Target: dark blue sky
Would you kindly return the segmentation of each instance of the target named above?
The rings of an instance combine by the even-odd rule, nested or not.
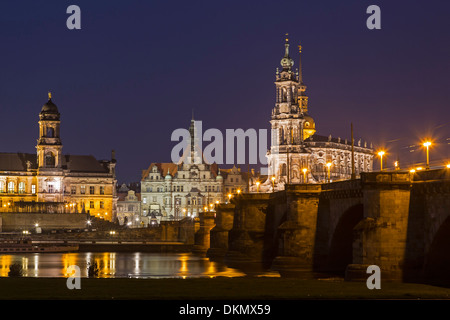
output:
[[[450,45],[450,1],[350,1],[242,1],[30,1],[3,1],[0,5],[0,85],[1,135],[0,152],[34,152],[38,131],[38,115],[50,89],[62,115],[61,132],[65,154],[91,154],[101,159],[110,157],[111,150],[115,149],[118,162],[117,173],[120,182],[138,181],[142,170],[152,162],[168,162],[174,142],[170,141],[172,130],[188,126],[193,108],[196,120],[202,120],[204,129],[269,128],[270,114],[275,102],[274,75],[284,52],[284,34],[288,32],[294,52],[292,56],[298,66],[297,44],[302,43],[303,76],[307,87],[310,115],[314,117],[319,134],[350,138],[350,122],[354,124],[356,140],[360,138],[389,149],[388,166],[399,155],[402,162],[425,161],[423,149],[407,148],[430,134],[439,145],[430,152],[431,160],[449,159],[450,115],[449,101]],[[367,30],[366,25],[366,9],[371,3],[381,7],[381,30]],[[66,8],[74,3],[81,8],[81,30],[68,30]]]

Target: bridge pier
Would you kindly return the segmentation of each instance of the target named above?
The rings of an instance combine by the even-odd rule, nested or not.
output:
[[[382,279],[393,280],[402,280],[405,264],[405,256],[406,250],[411,187],[411,175],[406,172],[372,172],[361,174],[363,194],[364,212],[364,218],[354,227],[353,258],[353,263],[347,266],[346,273],[346,280],[356,280],[367,279],[366,268],[370,265],[376,265],[380,267]]]
[[[199,218],[200,222],[199,224],[199,228],[195,234],[194,238],[194,242],[193,251],[195,253],[201,254],[205,254],[210,246],[210,231],[214,226],[215,212],[199,212]]]
[[[307,274],[311,275],[314,267],[314,258],[316,239],[316,234],[319,203],[319,198],[322,190],[321,185],[305,184],[300,185],[286,185],[286,197],[287,207],[286,220],[278,228],[280,244],[279,242],[278,254],[273,261],[272,268],[277,271],[283,276],[295,276],[301,274]]]
[[[228,250],[228,243],[229,239],[228,235],[233,226],[234,215],[235,205],[231,203],[221,204],[216,207],[215,226],[211,229],[210,234],[210,246],[207,252],[207,257],[213,260],[222,261]]]
[[[268,236],[266,233],[266,214],[268,209],[270,194],[257,193],[255,194],[242,194],[237,196],[232,200],[235,205],[233,223],[233,227],[228,233],[228,250],[224,258],[225,263],[229,266],[250,270],[254,270],[263,268],[266,259],[265,242]]]

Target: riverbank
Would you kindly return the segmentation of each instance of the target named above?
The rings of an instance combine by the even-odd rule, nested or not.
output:
[[[285,299],[289,300],[306,299],[419,299],[450,299],[450,288],[439,287],[422,284],[383,282],[380,290],[369,290],[364,282],[345,282],[341,280],[304,280],[285,278],[247,277],[225,278],[227,277],[207,278],[169,279],[130,279],[124,278],[106,279],[97,279],[81,278],[81,290],[69,290],[66,285],[67,278],[0,278],[0,300],[73,300],[216,300],[276,300]]]

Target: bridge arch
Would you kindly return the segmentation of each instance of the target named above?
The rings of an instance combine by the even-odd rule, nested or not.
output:
[[[329,250],[326,269],[331,272],[341,275],[344,275],[346,267],[353,262],[353,245],[354,237],[353,228],[364,218],[363,208],[363,204],[359,203],[354,205],[349,208],[341,215],[339,220],[337,223],[330,241]]]
[[[444,221],[437,231],[426,256],[424,267],[424,276],[426,282],[434,282],[446,285],[450,285],[450,236],[449,238],[450,230],[450,215]]]

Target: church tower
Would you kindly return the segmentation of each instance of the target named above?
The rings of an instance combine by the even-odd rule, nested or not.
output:
[[[49,101],[43,106],[39,115],[39,138],[36,146],[39,171],[49,171],[62,170],[62,143],[60,137],[60,114],[56,105],[52,101],[50,92],[48,95]]]
[[[281,72],[277,67],[275,84],[276,88],[276,99],[271,118],[272,138],[271,148],[268,155],[269,176],[275,177],[277,184],[278,182],[282,190],[285,183],[301,182],[302,176],[301,171],[303,167],[308,167],[307,158],[308,154],[304,149],[304,140],[311,136],[315,133],[315,124],[313,119],[308,114],[308,97],[305,95],[306,87],[303,81],[301,62],[299,58],[299,68],[295,73],[293,69],[294,62],[289,53],[289,40],[286,33],[285,46],[285,52],[284,56],[281,60]],[[301,54],[301,45],[299,49]]]

